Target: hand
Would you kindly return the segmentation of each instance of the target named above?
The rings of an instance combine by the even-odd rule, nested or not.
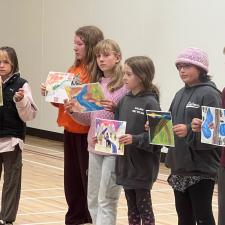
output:
[[[183,124],[176,124],[178,125],[174,125],[173,128],[174,133],[179,137],[186,137],[187,135],[187,125]]]
[[[119,139],[119,143],[122,144],[126,145],[131,144],[132,144],[133,140],[132,135],[128,134],[124,134],[126,135],[122,135]]]
[[[96,135],[95,137],[92,137],[92,143],[95,144],[98,142]]]
[[[194,118],[192,121],[191,126],[193,132],[200,132],[201,130],[202,120],[198,118]]]
[[[100,102],[102,106],[103,106],[106,111],[114,112],[116,107],[116,103],[112,101],[108,100],[101,100],[101,102]]]
[[[65,111],[69,114],[72,114],[73,112],[72,108],[72,104],[70,100],[69,102],[66,98],[64,101],[64,107]]]
[[[17,102],[21,101],[24,97],[24,90],[21,88],[15,93],[14,98],[16,102]]]
[[[149,131],[149,127],[150,129],[149,125],[149,121],[147,120],[145,124],[145,131]]]
[[[43,96],[46,96],[46,85],[43,83],[42,82],[40,87],[41,91],[41,95]]]

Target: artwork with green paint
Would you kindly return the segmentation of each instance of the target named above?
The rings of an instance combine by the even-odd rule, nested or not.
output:
[[[169,146],[174,147],[174,134],[172,128],[173,126],[172,121],[172,117],[170,112],[157,111],[153,110],[146,110],[147,118],[148,116],[149,128],[149,143],[152,144],[156,145]]]

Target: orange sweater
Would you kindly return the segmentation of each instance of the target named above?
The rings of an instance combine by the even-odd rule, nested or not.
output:
[[[58,112],[58,118],[57,120],[58,126],[63,126],[65,130],[66,130],[73,133],[88,133],[89,127],[87,126],[83,126],[76,122],[65,112],[64,105],[62,104],[58,104],[59,111]],[[77,67],[73,66],[68,70],[69,73],[73,73],[78,79],[80,82],[81,83],[89,83],[90,81],[90,79],[88,75],[85,71],[83,66],[82,65]]]

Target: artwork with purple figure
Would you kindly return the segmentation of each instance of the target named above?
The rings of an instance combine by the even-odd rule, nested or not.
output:
[[[109,120],[105,119],[96,118],[96,130],[95,134],[97,138],[97,142],[95,146],[95,150],[101,152],[106,153],[119,155],[123,155],[124,153],[124,145],[119,143],[119,137],[120,137],[125,134],[126,126],[126,122],[124,121]]]
[[[70,73],[58,72],[49,72],[45,83],[46,87],[46,92],[45,101],[49,102],[60,103],[64,103],[64,100],[69,98],[65,89],[66,87],[70,87],[74,77],[74,74]]]
[[[72,104],[72,110],[75,112],[82,112],[80,113],[87,112],[103,110],[104,108],[101,104],[101,100],[105,99],[103,91],[99,83],[97,82],[98,83],[93,83],[78,85],[74,87],[70,87],[66,88],[68,94]]]
[[[203,143],[215,145],[220,146],[225,146],[225,111],[224,109],[211,107],[206,106],[202,106],[202,118],[201,137],[201,142]]]

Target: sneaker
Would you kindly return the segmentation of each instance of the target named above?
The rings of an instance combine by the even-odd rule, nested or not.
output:
[[[1,220],[0,221],[0,225],[13,225],[13,223],[12,222],[8,222]]]
[[[0,225],[4,225],[6,223],[2,220],[0,220]]]

